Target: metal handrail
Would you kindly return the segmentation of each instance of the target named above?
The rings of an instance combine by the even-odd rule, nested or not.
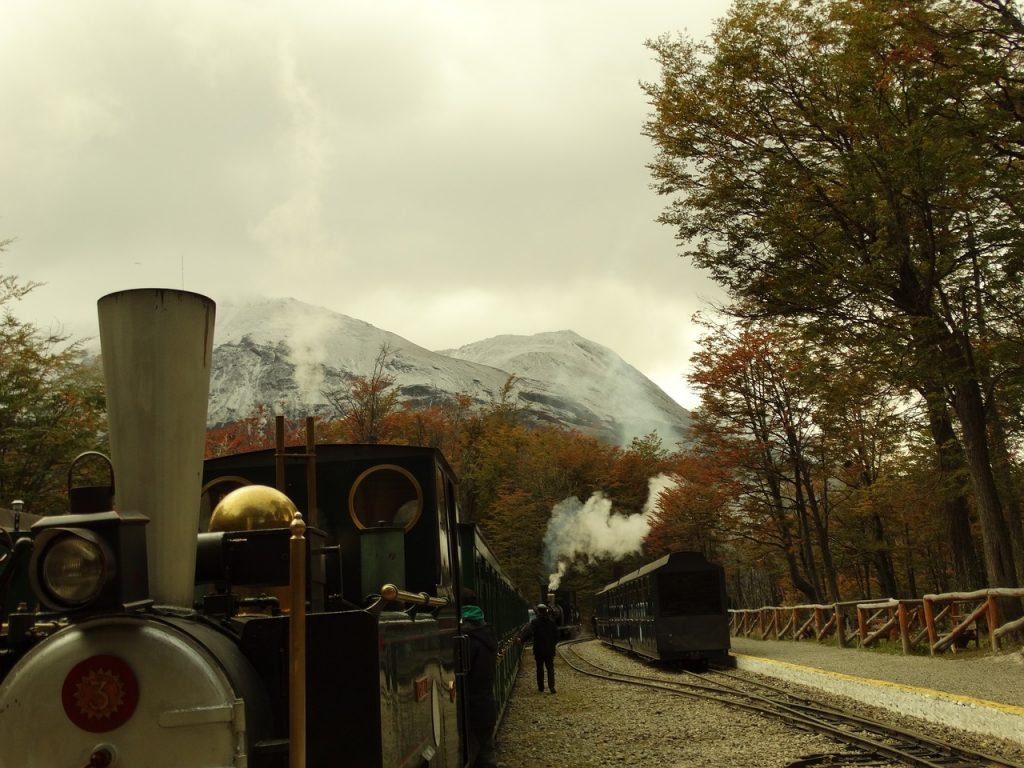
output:
[[[434,608],[440,608],[448,606],[451,602],[446,598],[434,597],[425,592],[415,593],[403,590],[393,584],[385,584],[380,588],[378,600],[370,607],[371,611],[388,602],[400,602],[404,604],[424,605]]]

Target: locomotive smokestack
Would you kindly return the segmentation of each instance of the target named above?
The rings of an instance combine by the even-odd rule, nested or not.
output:
[[[115,474],[117,510],[139,512],[151,518],[147,531],[150,594],[157,604],[185,606],[192,605],[196,550],[215,311],[215,302],[199,294],[167,289],[137,289],[109,294],[98,301],[99,326],[107,400],[111,456]]]

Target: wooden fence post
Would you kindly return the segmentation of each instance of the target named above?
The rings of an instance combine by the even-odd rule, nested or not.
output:
[[[998,602],[997,598],[994,594],[990,593],[986,596],[987,608],[986,616],[988,623],[988,628],[991,650],[994,652],[999,650],[999,639],[995,632],[998,625]]]
[[[909,633],[909,619],[906,604],[900,599],[897,606],[897,614],[903,655],[910,655],[912,648]]]
[[[833,605],[835,614],[838,647],[843,648],[847,646],[845,631],[845,622],[841,606],[838,602]]]

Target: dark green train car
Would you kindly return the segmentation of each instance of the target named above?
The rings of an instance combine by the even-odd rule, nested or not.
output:
[[[498,660],[495,681],[495,697],[500,713],[504,711],[514,686],[521,656],[522,647],[518,640],[529,620],[528,603],[501,567],[474,524],[461,523],[459,527],[461,566],[461,578],[463,589],[469,591],[478,605],[483,609],[486,620],[494,628],[498,641]]]
[[[686,660],[704,665],[710,661],[723,662],[727,660],[730,646],[728,604],[722,567],[705,559],[700,552],[675,552],[658,559],[604,587],[596,596],[595,633],[606,643],[654,659],[664,661]]]

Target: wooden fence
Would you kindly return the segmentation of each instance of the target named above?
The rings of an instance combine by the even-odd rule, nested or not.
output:
[[[1000,624],[999,600],[1024,598],[1024,589],[999,589],[927,595],[919,599],[902,599],[884,598],[873,600],[729,610],[731,635],[776,640],[794,640],[813,639],[819,642],[833,641],[840,647],[858,646],[868,647],[883,641],[900,642],[903,654],[911,654],[926,644],[931,655],[962,649],[972,642],[978,647],[985,638],[991,649],[997,652],[1008,634],[1024,627],[1024,617]]]

